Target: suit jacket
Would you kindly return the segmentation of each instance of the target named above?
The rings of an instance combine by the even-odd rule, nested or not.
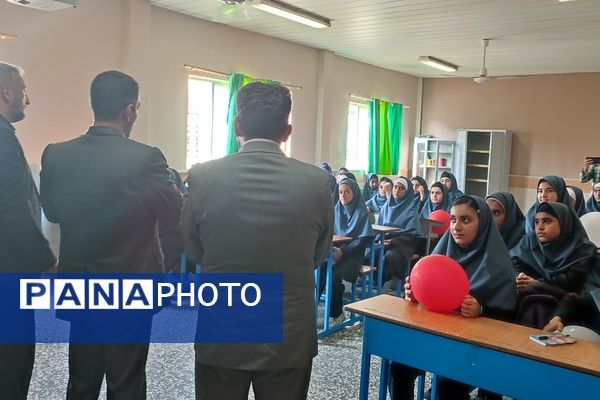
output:
[[[41,230],[41,213],[37,190],[21,146],[17,139],[14,128],[4,116],[0,115],[0,272],[41,272],[48,269],[54,265],[56,260]]]
[[[331,242],[333,222],[333,205],[329,188],[329,174],[317,167],[286,157],[275,142],[261,140],[246,142],[237,154],[195,166],[191,169],[188,179],[189,192],[184,207],[182,227],[185,248],[189,257],[200,264],[204,273],[282,273],[284,282],[283,311],[283,342],[279,344],[196,344],[196,362],[223,368],[253,370],[305,367],[317,353],[316,322],[314,298],[314,268],[325,259]]]
[[[66,142],[49,145],[43,152],[40,191],[45,214],[50,221],[60,224],[60,253],[59,272],[105,272],[116,273],[127,272],[158,273],[164,271],[163,255],[160,249],[157,227],[158,218],[171,223],[179,219],[182,204],[181,195],[174,185],[168,172],[166,160],[160,150],[128,139],[118,129],[102,126],[91,126],[85,135]]]

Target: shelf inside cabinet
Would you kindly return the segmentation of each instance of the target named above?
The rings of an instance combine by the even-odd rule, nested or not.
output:
[[[482,164],[470,163],[471,164],[466,164],[467,167],[480,168],[487,168],[490,166],[486,164]]]
[[[470,153],[487,154],[491,153],[490,152],[489,150],[469,150],[466,152]]]
[[[483,183],[487,183],[488,181],[489,180],[483,179],[477,179],[471,178],[467,178],[466,181],[470,182]]]

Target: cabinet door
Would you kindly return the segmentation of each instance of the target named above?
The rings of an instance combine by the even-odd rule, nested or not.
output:
[[[467,131],[466,147],[465,182],[465,192],[474,195],[482,197],[486,197],[488,193],[488,182],[490,163],[490,152],[491,132],[487,131]]]

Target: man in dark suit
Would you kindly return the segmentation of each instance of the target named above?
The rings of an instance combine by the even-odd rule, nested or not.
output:
[[[157,224],[159,219],[171,223],[178,221],[181,209],[181,195],[170,178],[166,161],[160,150],[128,139],[137,116],[139,104],[139,84],[131,77],[118,71],[107,71],[96,76],[91,85],[90,97],[95,122],[84,135],[66,142],[48,145],[43,154],[40,187],[41,197],[45,213],[49,220],[60,224],[61,235],[59,272],[92,273],[164,273],[163,257],[158,238]],[[149,344],[106,344],[92,345],[71,343],[69,351],[69,382],[66,399],[97,399],[104,375],[106,374],[108,399],[144,399],[146,394],[145,367]],[[140,323],[138,337],[149,337],[152,316]],[[85,333],[79,322],[71,321],[71,338]],[[121,326],[116,322],[109,327],[117,333]],[[135,332],[123,331],[123,337],[131,337]]]
[[[314,296],[314,268],[324,260],[331,242],[333,221],[333,208],[327,171],[285,156],[278,146],[289,137],[292,127],[288,122],[291,109],[290,91],[281,85],[253,82],[242,88],[237,95],[235,126],[236,135],[245,142],[237,154],[194,166],[188,176],[189,189],[182,220],[184,246],[189,257],[201,265],[203,273],[283,273],[283,342],[279,344],[196,344],[196,399],[247,399],[250,383],[257,399],[306,399],[313,357],[317,354],[316,326]]]
[[[0,273],[41,272],[48,270],[55,265],[56,259],[51,250],[48,242],[41,232],[41,214],[38,198],[38,193],[22,148],[15,134],[13,123],[21,121],[25,116],[24,111],[29,102],[21,68],[0,61]],[[30,344],[0,344],[0,396],[3,399],[17,400],[26,399],[34,362],[35,347],[34,336],[35,332],[33,311],[21,310],[18,323],[27,328]],[[2,334],[9,330],[11,324],[4,319],[0,333],[0,343],[2,342]]]

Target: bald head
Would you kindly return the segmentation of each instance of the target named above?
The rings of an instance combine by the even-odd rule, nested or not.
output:
[[[0,113],[12,123],[20,121],[25,117],[24,109],[29,105],[29,100],[26,91],[26,87],[23,78],[23,70],[19,67],[8,63],[0,62]]]

